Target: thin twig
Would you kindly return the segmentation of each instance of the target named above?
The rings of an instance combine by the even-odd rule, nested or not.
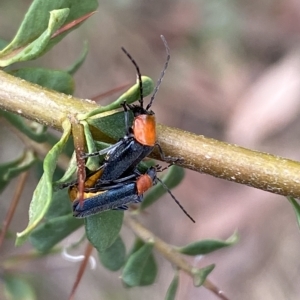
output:
[[[89,258],[94,248],[92,245],[93,244],[88,243],[87,247],[86,247],[84,255],[84,259],[81,264],[77,274],[76,279],[73,286],[71,293],[69,297],[69,300],[73,300],[75,295],[75,293],[83,275],[89,260]]]
[[[177,252],[174,248],[156,236],[150,231],[147,229],[139,222],[134,218],[126,214],[124,218],[124,222],[135,234],[137,236],[145,242],[153,242],[156,249],[169,261],[174,265],[188,274],[194,278],[195,273],[198,269],[194,267],[185,260],[181,254]],[[229,300],[220,289],[209,280],[207,278],[203,284],[204,288],[205,287],[212,292],[217,295],[220,299],[225,300]]]
[[[18,183],[17,188],[13,197],[13,199],[10,206],[2,225],[2,229],[0,235],[0,249],[2,245],[7,231],[13,217],[18,204],[25,185],[29,172],[30,171],[27,171],[20,174]]]

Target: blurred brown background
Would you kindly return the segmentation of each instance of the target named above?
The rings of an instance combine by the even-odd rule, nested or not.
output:
[[[88,41],[90,50],[85,63],[75,76],[76,84],[76,97],[89,98],[125,83],[134,83],[136,71],[120,49],[123,45],[138,62],[143,74],[157,79],[165,61],[165,49],[159,37],[162,33],[168,41],[171,51],[171,61],[165,78],[153,106],[159,122],[213,138],[297,160],[300,160],[300,119],[300,2],[296,0],[268,0],[221,1],[173,0],[157,1],[118,0],[100,2],[98,12],[81,27],[72,33],[40,60],[32,64],[57,69],[66,69],[81,53],[84,40]],[[285,198],[248,187],[192,172],[187,172],[186,180],[173,192],[197,221],[194,226],[167,196],[149,209],[147,214],[140,218],[147,227],[170,244],[183,245],[192,241],[207,238],[227,238],[237,229],[241,238],[238,245],[190,262],[198,266],[216,263],[216,267],[209,278],[231,299],[279,299],[299,299],[300,253],[300,236],[293,211]],[[163,299],[172,277],[172,266],[157,254],[159,265],[158,281],[152,286],[143,288],[124,289],[119,278],[120,272],[111,273],[98,264],[96,270],[87,270],[75,299]],[[33,262],[24,269],[37,288],[39,299],[67,299],[80,263],[66,262],[60,255]],[[0,37],[10,40],[14,35],[31,1],[1,0],[0,5]],[[218,298],[203,288],[195,288],[188,276],[182,274],[177,299],[202,299],[213,300]],[[15,157],[21,143],[8,130],[0,128],[0,161]],[[22,230],[27,223],[28,206],[35,183],[33,174],[11,228],[14,232]],[[17,181],[13,181],[1,196],[0,221],[4,217]],[[14,252],[22,252],[28,245],[21,249],[14,249],[13,241],[2,249],[1,258]],[[124,227],[122,233],[129,246],[133,238],[131,232]],[[66,246],[77,239],[79,233],[66,241]]]

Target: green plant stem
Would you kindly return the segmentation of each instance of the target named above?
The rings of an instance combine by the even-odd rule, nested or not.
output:
[[[266,191],[287,196],[293,194],[296,198],[300,196],[300,163],[295,161],[276,156],[266,153],[255,151],[234,145],[190,133],[179,129],[166,127],[158,124],[157,127],[159,133],[158,140],[165,152],[169,155],[183,158],[184,162],[182,166],[199,172],[204,173],[220,178],[250,186]]]
[[[42,124],[52,127],[62,132],[62,122],[70,115],[76,115],[79,113],[86,113],[96,108],[96,103],[92,101],[88,101],[80,99],[51,90],[45,88],[35,84],[30,83],[22,79],[13,76],[2,71],[0,71],[0,108],[4,110],[10,111]]]
[[[300,163],[287,159],[272,155],[251,150],[193,134],[188,132],[158,124],[157,126],[158,140],[162,147],[166,155],[177,156],[183,158],[184,162],[182,166],[198,172],[205,173],[220,178],[244,184],[270,192],[287,196],[291,196],[296,198],[300,197]],[[0,72],[0,108],[19,114],[27,118],[57,129],[62,131],[62,121],[71,115],[75,116],[79,113],[84,114],[96,108],[97,104],[92,101],[80,99],[67,95],[48,90],[37,85],[32,84],[1,71]],[[157,153],[153,153],[152,156],[157,158]]]
[[[133,217],[129,216],[129,214],[125,214],[124,218],[124,222],[134,233],[138,237],[146,243],[150,242],[154,243],[154,248],[169,261],[174,265],[185,272],[193,278],[196,273],[198,269],[189,264],[183,257],[182,254],[178,253],[174,248],[156,236]],[[210,280],[206,279],[202,285],[211,291],[215,294],[221,299],[227,299],[223,292],[213,284]]]

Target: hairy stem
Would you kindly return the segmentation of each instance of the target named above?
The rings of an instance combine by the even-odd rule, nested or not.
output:
[[[244,184],[270,192],[287,196],[291,196],[296,198],[300,197],[300,163],[287,159],[272,155],[251,150],[193,134],[188,132],[158,124],[157,126],[158,136],[158,140],[162,147],[166,155],[181,157],[185,162],[181,165],[198,172],[205,173],[220,178]],[[27,118],[57,129],[62,131],[62,122],[70,115],[84,114],[96,108],[97,104],[91,101],[81,99],[55,92],[33,84],[12,76],[0,70],[0,108],[6,110],[19,114]],[[157,153],[153,152],[152,157],[158,157]]]

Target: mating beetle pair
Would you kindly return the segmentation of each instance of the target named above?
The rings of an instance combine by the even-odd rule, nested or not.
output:
[[[127,210],[129,204],[142,202],[143,198],[143,194],[150,188],[158,182],[160,182],[169,193],[173,199],[190,219],[195,222],[193,219],[186,211],[174,196],[168,188],[157,176],[157,172],[165,170],[158,166],[148,168],[145,174],[140,174],[137,170],[131,176],[125,177],[115,181],[115,183],[109,183],[107,184],[99,183],[99,174],[101,177],[101,173],[98,171],[89,177],[85,184],[84,200],[82,205],[77,197],[78,193],[78,186],[76,185],[69,188],[69,195],[72,202],[73,200],[73,215],[78,218],[82,218],[107,210]]]
[[[70,197],[73,202],[73,213],[75,217],[85,217],[103,211],[113,209],[128,209],[128,204],[141,202],[143,198],[143,193],[159,181],[162,183],[156,174],[162,170],[160,167],[150,167],[145,174],[141,174],[137,169],[137,165],[147,156],[152,152],[156,145],[158,148],[162,159],[172,164],[180,159],[177,158],[165,156],[160,146],[156,141],[156,129],[155,116],[154,112],[150,109],[163,78],[170,59],[169,48],[164,37],[161,36],[167,52],[167,59],[150,101],[148,105],[144,109],[143,98],[143,88],[140,71],[138,65],[127,51],[122,47],[123,51],[135,66],[138,76],[140,95],[139,105],[131,105],[124,102],[123,105],[125,118],[126,134],[122,139],[113,145],[107,148],[97,152],[85,154],[83,158],[106,154],[104,161],[100,168],[90,176],[85,182],[83,204],[77,198],[78,192],[78,188],[76,184],[70,187],[69,192]],[[172,197],[188,217],[195,222],[188,214],[172,194],[168,188],[164,185]],[[134,118],[132,127],[129,124],[129,110],[133,112]]]

